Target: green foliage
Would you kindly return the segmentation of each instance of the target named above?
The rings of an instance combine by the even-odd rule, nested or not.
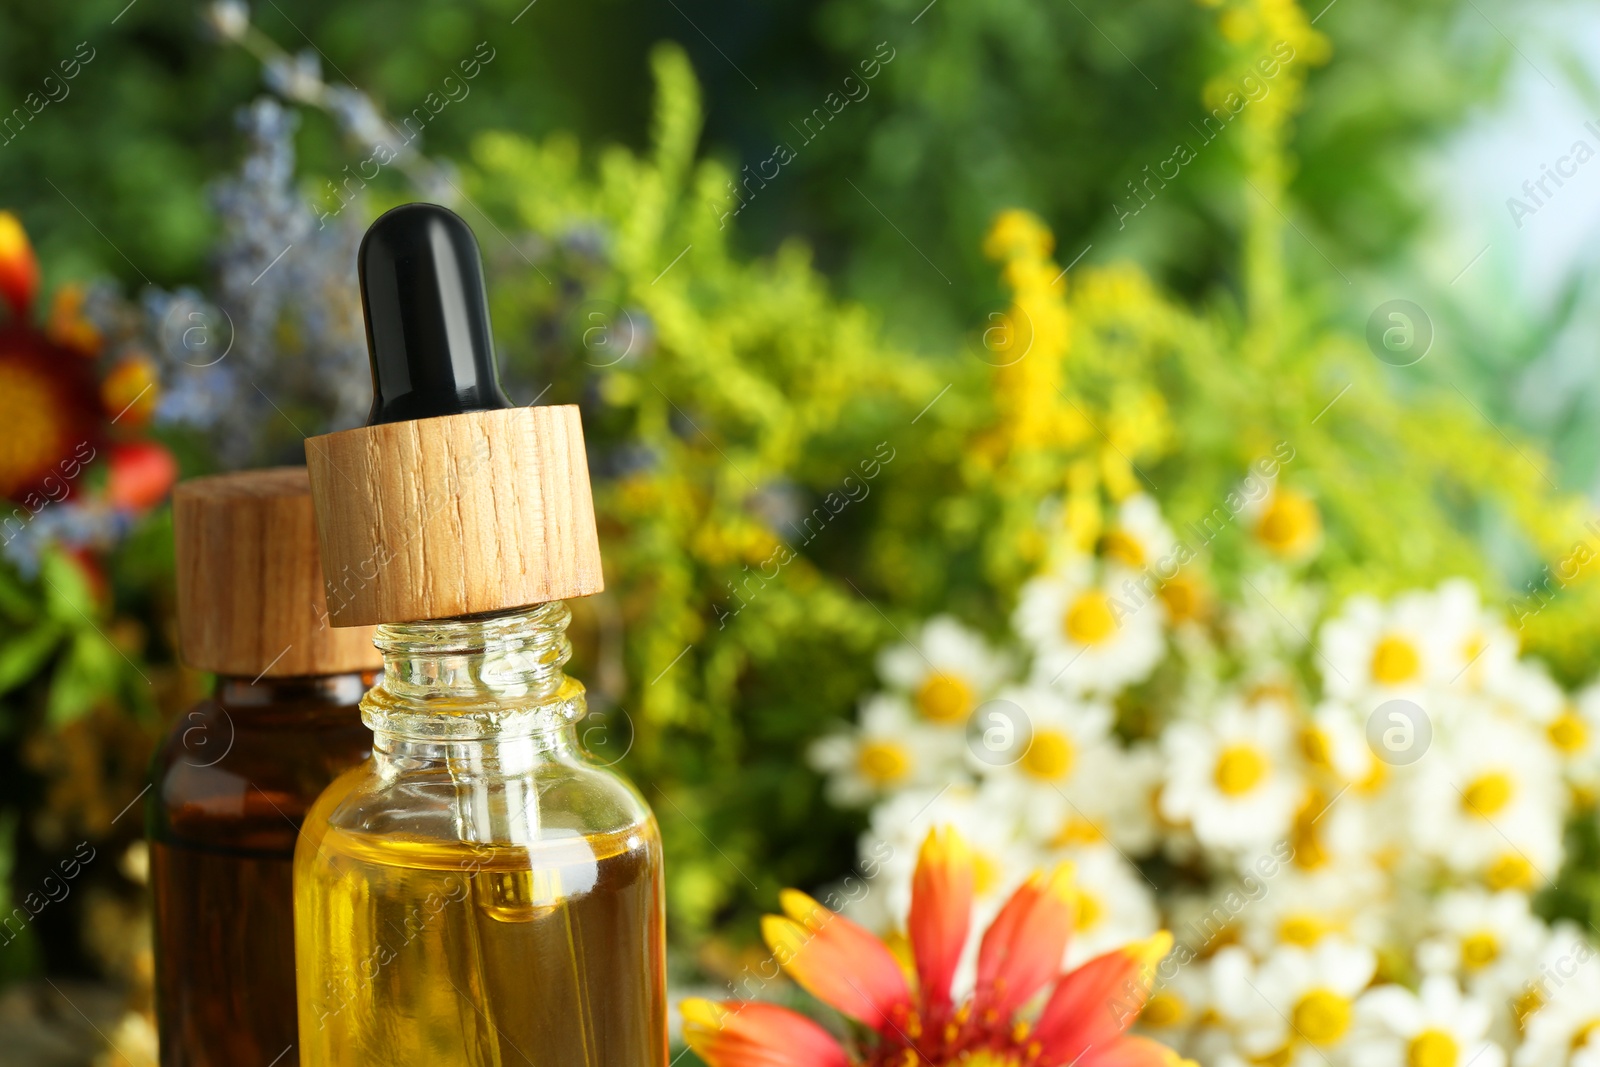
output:
[[[1133,234],[1117,234],[1110,204],[1202,116],[1197,90],[1214,66],[1220,43],[1203,6],[1158,2],[1016,0],[978,6],[896,0],[785,1],[757,6],[712,0],[685,9],[615,0],[527,7],[524,0],[358,0],[332,5],[302,0],[253,5],[253,18],[275,39],[320,61],[329,79],[368,89],[393,114],[408,114],[480,40],[498,51],[470,92],[425,132],[429,152],[458,155],[483,128],[539,135],[572,130],[585,144],[647,141],[647,51],[663,38],[682,42],[711,88],[709,147],[739,165],[762,160],[884,40],[898,53],[864,98],[800,153],[741,220],[746,238],[766,249],[801,231],[832,265],[847,266],[852,287],[926,338],[963,325],[995,292],[976,245],[994,212],[1017,204],[1037,211],[1079,246],[1118,238],[1188,292],[1208,288],[1232,271],[1238,214],[1227,202],[1229,161],[1218,152]],[[62,101],[48,105],[16,141],[0,147],[0,203],[20,212],[57,278],[110,272],[130,283],[198,280],[211,239],[203,189],[236,155],[231,116],[259,82],[252,58],[212,42],[199,17],[203,5],[156,5],[97,0],[69,8],[0,4],[0,106],[15,108],[84,40],[98,51]],[[1341,61],[1319,76],[1327,83],[1307,116],[1294,192],[1340,263],[1388,256],[1413,232],[1427,190],[1394,161],[1452,124],[1495,89],[1507,49],[1473,8],[1499,21],[1501,4],[1438,0],[1402,5],[1340,0],[1317,25],[1341,41]],[[301,154],[317,194],[350,163],[330,122],[312,121],[301,140]],[[940,266],[949,285],[909,248],[907,239]]]
[[[570,137],[534,141],[501,132],[478,139],[465,180],[472,197],[507,232],[529,231],[551,250],[534,271],[491,244],[491,256],[512,274],[495,285],[498,329],[514,339],[504,354],[514,380],[554,381],[545,400],[584,401],[611,592],[596,613],[614,612],[625,639],[626,684],[612,687],[638,733],[630,759],[672,842],[670,901],[682,935],[702,931],[730,907],[769,906],[786,880],[821,877],[849,847],[846,822],[817,818],[816,784],[797,756],[820,722],[848,707],[863,681],[862,665],[887,628],[873,606],[849,587],[853,568],[829,574],[817,560],[847,551],[852,527],[872,522],[874,484],[894,478],[916,434],[910,422],[941,386],[921,362],[886,347],[866,312],[834,301],[800,245],[787,245],[771,258],[745,261],[730,253],[724,232],[699,202],[728,178],[718,164],[693,164],[700,121],[698,91],[682,51],[663,47],[653,57],[659,88],[651,154],[607,149],[590,170]]]

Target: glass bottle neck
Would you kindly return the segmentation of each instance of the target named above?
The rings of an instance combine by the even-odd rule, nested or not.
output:
[[[377,752],[401,756],[442,745],[452,747],[458,743],[497,744],[528,738],[514,748],[558,746],[585,709],[584,688],[561,670],[572,652],[566,631],[571,611],[558,601],[506,613],[378,626],[375,644],[384,653],[384,674],[361,702],[363,719],[374,732]]]

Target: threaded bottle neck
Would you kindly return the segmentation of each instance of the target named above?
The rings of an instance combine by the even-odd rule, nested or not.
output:
[[[572,652],[565,632],[571,616],[565,603],[557,601],[505,613],[379,626],[375,643],[384,655],[384,675],[362,701],[363,718],[382,747],[385,738],[439,742],[505,739],[549,731],[569,724],[584,715],[584,688],[561,670]]]

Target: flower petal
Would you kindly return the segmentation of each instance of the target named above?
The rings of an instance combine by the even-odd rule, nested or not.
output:
[[[975,998],[979,1012],[998,1021],[1010,1015],[1059,972],[1074,922],[1073,867],[1063,863],[1047,876],[1036,874],[1016,890],[986,930],[979,949]]]
[[[1183,1057],[1173,1049],[1147,1038],[1123,1036],[1115,1039],[1102,1049],[1091,1049],[1077,1062],[1076,1067],[1198,1067],[1197,1062]]]
[[[31,245],[19,220],[10,212],[0,210],[0,299],[9,307],[13,323],[24,323],[39,286],[39,268]]]
[[[819,1025],[787,1009],[758,1002],[742,1001],[716,1002],[692,997],[680,1003],[686,1044],[711,1067],[849,1067],[850,1059],[840,1044]]]
[[[155,442],[143,441],[117,445],[112,449],[107,484],[107,495],[117,508],[138,511],[153,507],[164,499],[180,473],[173,455],[163,446]]]
[[[1156,964],[1172,949],[1172,935],[1164,930],[1151,937],[1091,959],[1059,980],[1040,1016],[1033,1035],[1052,1059],[1067,1063],[1093,1049],[1108,1050],[1136,1018],[1147,1000]]]
[[[831,911],[800,891],[786,890],[779,895],[785,916],[765,916],[761,930],[778,963],[801,987],[843,1013],[882,1033],[892,1033],[911,1011],[911,996],[904,973],[889,949],[866,929]]]
[[[908,931],[925,1009],[948,1007],[952,980],[970,929],[974,887],[974,863],[970,849],[952,826],[932,829],[924,840],[913,876]]]

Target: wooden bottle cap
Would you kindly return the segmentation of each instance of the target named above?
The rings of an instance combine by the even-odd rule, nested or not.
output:
[[[503,408],[384,423],[308,438],[306,448],[331,620],[337,627],[419,621],[506,610],[596,593],[603,589],[600,554],[580,417],[575,405]]]
[[[290,467],[201,477],[181,483],[173,494],[180,650],[183,660],[194,669],[241,677],[295,677],[375,670],[383,665],[370,629],[337,629],[329,624],[320,568],[309,478],[304,468]]]

